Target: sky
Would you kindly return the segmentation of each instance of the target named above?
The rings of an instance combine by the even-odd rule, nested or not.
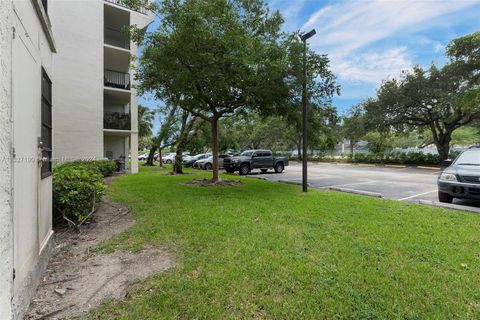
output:
[[[397,76],[404,70],[409,70],[415,65],[428,66],[433,62],[441,66],[445,63],[445,47],[453,39],[480,30],[480,0],[266,0],[272,10],[279,10],[285,21],[283,29],[288,32],[316,29],[317,34],[309,40],[310,48],[321,54],[327,54],[330,59],[330,66],[341,87],[341,95],[334,97],[333,104],[341,115],[352,106],[373,95],[383,80]],[[154,108],[158,102],[141,98],[140,102]],[[155,21],[149,28],[156,28],[159,21]]]

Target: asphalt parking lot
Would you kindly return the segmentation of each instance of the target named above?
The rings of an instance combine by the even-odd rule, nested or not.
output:
[[[348,189],[362,192],[379,193],[384,198],[413,202],[418,202],[422,200],[429,201],[438,201],[437,194],[437,186],[436,182],[441,170],[424,169],[411,167],[362,165],[317,163],[309,163],[308,172],[309,177],[308,182],[311,187],[323,189],[337,188]],[[291,163],[282,174],[276,174],[272,171],[265,174],[255,171],[250,174],[254,177],[260,177],[270,180],[301,183],[302,179],[302,167],[300,163]],[[478,207],[480,208],[480,201],[474,201],[454,199],[454,204]]]

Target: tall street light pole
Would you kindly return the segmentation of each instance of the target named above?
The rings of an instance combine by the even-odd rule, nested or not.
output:
[[[307,117],[307,47],[306,40],[310,38],[316,34],[315,28],[307,33],[301,35],[300,37],[303,42],[304,47],[303,58],[303,73],[302,94],[303,116],[303,137],[302,159],[302,188],[303,192],[307,192],[307,185],[308,187],[307,178]]]

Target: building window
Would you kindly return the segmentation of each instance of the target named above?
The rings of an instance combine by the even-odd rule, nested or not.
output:
[[[46,178],[52,174],[52,84],[45,71],[42,68],[41,93],[41,136],[42,144],[41,148],[43,163],[42,161],[41,174],[41,178]]]

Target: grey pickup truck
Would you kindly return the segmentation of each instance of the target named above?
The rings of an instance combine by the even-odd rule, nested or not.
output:
[[[288,159],[285,157],[273,157],[271,150],[246,150],[238,156],[229,157],[224,159],[224,167],[227,172],[232,173],[238,170],[240,175],[246,175],[254,169],[260,169],[262,173],[266,173],[268,169],[274,169],[276,173],[282,173],[285,167],[288,166]]]

